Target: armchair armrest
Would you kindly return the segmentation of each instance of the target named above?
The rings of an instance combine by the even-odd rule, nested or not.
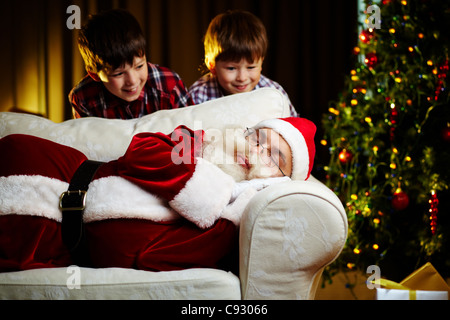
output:
[[[241,221],[240,238],[240,269],[242,299],[313,299],[324,267],[334,261],[341,252],[346,240],[348,227],[346,214],[341,202],[331,190],[312,176],[308,181],[290,181],[270,186],[256,194],[246,208]]]

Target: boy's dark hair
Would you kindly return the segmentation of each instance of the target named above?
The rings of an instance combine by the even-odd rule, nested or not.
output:
[[[135,17],[125,10],[121,9],[112,9],[95,15],[91,15],[86,23],[79,32],[78,43],[79,49],[85,63],[86,70],[91,72],[96,73],[104,69],[109,69],[113,70],[126,64],[132,64],[136,56],[141,57],[145,55],[146,41],[141,30],[140,26]]]
[[[267,51],[268,41],[265,27],[259,18],[249,12],[240,10],[230,10],[215,17],[210,23],[204,38],[205,59],[205,63],[208,68],[215,65],[216,61],[233,61],[237,62],[244,58],[248,61],[252,62],[259,58],[264,59]]]

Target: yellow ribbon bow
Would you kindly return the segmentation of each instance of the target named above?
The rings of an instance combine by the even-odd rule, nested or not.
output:
[[[384,279],[378,279],[376,280],[370,281],[374,284],[378,284],[386,288],[387,289],[408,290],[409,292],[409,300],[416,300],[416,290],[412,290],[409,288],[401,284],[390,280]]]

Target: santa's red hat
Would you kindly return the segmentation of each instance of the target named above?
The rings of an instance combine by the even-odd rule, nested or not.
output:
[[[291,179],[296,180],[305,180],[309,178],[313,166],[315,154],[315,149],[314,136],[316,131],[316,127],[314,123],[304,118],[290,117],[288,118],[284,118],[263,120],[254,127],[254,129],[268,128],[272,129],[283,137],[290,146],[292,154],[292,170]]]

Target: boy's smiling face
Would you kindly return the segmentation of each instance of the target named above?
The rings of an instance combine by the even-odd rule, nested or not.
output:
[[[131,102],[137,99],[144,87],[148,77],[148,72],[146,56],[134,57],[133,65],[127,64],[114,70],[102,70],[97,74],[89,73],[92,78],[96,81],[102,81],[108,91],[125,101]]]
[[[215,66],[210,71],[216,76],[221,87],[225,90],[226,94],[232,94],[252,91],[258,83],[260,79],[262,68],[263,59],[261,58],[250,63],[245,58],[238,62],[226,61],[217,61]]]

